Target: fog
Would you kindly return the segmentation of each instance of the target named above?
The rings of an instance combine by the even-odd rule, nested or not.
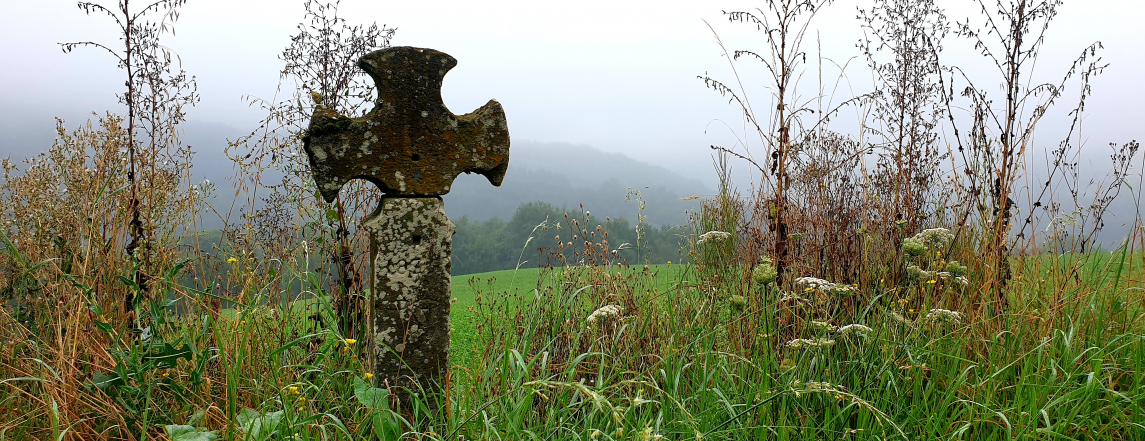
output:
[[[730,49],[766,50],[764,35],[749,24],[728,22],[722,12],[766,6],[763,2],[729,1],[588,1],[574,2],[496,1],[342,1],[340,14],[352,24],[377,22],[397,29],[393,44],[435,48],[455,56],[460,64],[446,76],[443,92],[444,103],[455,113],[466,113],[494,97],[504,105],[513,139],[584,144],[650,163],[715,186],[709,145],[734,146],[747,135],[739,110],[696,77],[706,74],[729,81],[736,79],[714,35]],[[0,70],[0,154],[18,158],[47,148],[54,134],[54,117],[63,117],[73,129],[94,112],[121,111],[114,95],[122,88],[124,76],[108,53],[84,47],[65,55],[56,43],[91,40],[111,45],[119,44],[109,17],[85,14],[71,1],[3,1],[0,32],[6,68]],[[184,69],[196,77],[203,101],[188,113],[191,120],[249,131],[264,114],[243,97],[273,98],[290,92],[278,90],[279,55],[303,16],[302,2],[189,0],[164,43],[178,53]],[[1086,46],[1101,40],[1109,68],[1093,82],[1094,94],[1087,104],[1081,136],[1083,173],[1101,174],[1110,143],[1142,138],[1139,107],[1145,96],[1139,79],[1145,69],[1145,30],[1135,22],[1145,8],[1137,1],[1066,1],[1046,36],[1044,52],[1028,79],[1029,83],[1056,82]],[[855,9],[868,3],[837,1],[817,16],[802,49],[808,53],[808,69],[799,85],[805,103],[823,87],[832,103],[873,90],[872,77],[854,44],[862,35]],[[970,41],[949,34],[943,63],[961,66],[979,87],[997,93],[1000,74],[974,50]],[[1036,138],[1039,149],[1055,148],[1061,140],[1077,90],[1074,81],[1060,105],[1043,120]],[[763,110],[771,92],[761,70],[749,61],[738,61],[740,81]],[[951,20],[983,24],[974,1],[939,1]],[[847,110],[833,121],[833,130],[853,133],[862,117],[858,110]],[[754,179],[747,164],[733,162],[738,186],[747,188]],[[220,155],[224,140],[200,146],[200,155]]]

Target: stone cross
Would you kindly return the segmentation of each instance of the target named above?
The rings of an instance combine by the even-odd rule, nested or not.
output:
[[[375,108],[362,118],[349,118],[319,104],[303,139],[313,175],[323,199],[331,203],[344,184],[357,177],[375,183],[384,193],[380,206],[362,225],[370,235],[371,295],[366,313],[371,327],[369,346],[379,387],[393,387],[404,407],[408,402],[408,391],[428,394],[425,401],[434,409],[442,409],[449,365],[451,246],[455,227],[445,214],[440,196],[448,192],[454,179],[462,172],[483,174],[495,187],[500,185],[508,165],[510,141],[503,109],[495,99],[467,115],[453,115],[440,98],[443,76],[457,64],[455,58],[433,49],[394,47],[369,53],[357,64],[373,78],[379,93]]]

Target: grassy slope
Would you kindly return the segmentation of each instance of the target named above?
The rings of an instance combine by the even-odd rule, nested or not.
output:
[[[478,293],[515,294],[526,294],[537,288],[539,278],[541,274],[539,268],[497,271],[456,276],[452,277],[451,295],[456,300],[451,309],[451,326],[453,330],[451,341],[454,365],[467,365],[471,358],[471,349],[481,344],[475,331],[475,327],[478,317],[474,310]],[[679,277],[686,267],[682,265],[648,265],[651,272],[657,275],[654,282],[657,291],[670,290],[670,285],[679,281]]]

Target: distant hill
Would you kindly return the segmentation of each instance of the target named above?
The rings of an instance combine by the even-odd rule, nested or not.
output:
[[[457,179],[451,192],[444,197],[447,213],[455,219],[465,216],[477,222],[496,217],[506,219],[523,203],[540,201],[577,210],[581,204],[596,217],[625,217],[635,222],[639,205],[634,201],[626,202],[629,189],[637,189],[647,205],[643,213],[649,223],[655,225],[680,225],[686,223],[686,210],[699,208],[698,200],[680,200],[684,196],[710,194],[714,192],[698,181],[650,164],[629,158],[619,153],[606,153],[586,145],[575,145],[564,143],[546,143],[524,140],[514,140],[511,148],[509,169],[501,188],[494,187],[481,175],[463,175]]]
[[[605,153],[590,146],[561,143],[548,143],[514,139],[512,143],[510,166],[501,188],[494,187],[481,175],[462,175],[456,181],[451,192],[444,197],[450,218],[466,217],[475,222],[494,218],[509,219],[522,203],[544,201],[558,207],[578,209],[581,204],[598,217],[625,217],[635,222],[638,203],[625,201],[629,188],[638,189],[648,205],[644,212],[648,223],[655,225],[678,225],[686,223],[686,209],[698,209],[698,200],[681,201],[681,197],[715,192],[699,181],[617,153]],[[233,163],[223,154],[228,139],[233,140],[250,132],[222,123],[191,120],[181,125],[184,131],[181,141],[195,150],[193,173],[195,182],[208,178],[220,187],[213,205],[225,212],[234,196],[229,178],[235,173]],[[54,119],[25,117],[25,125],[0,119],[0,157],[10,156],[16,161],[48,149],[55,138]],[[217,219],[204,219],[204,229],[220,228],[223,224]],[[69,120],[65,126],[73,131],[82,121]]]

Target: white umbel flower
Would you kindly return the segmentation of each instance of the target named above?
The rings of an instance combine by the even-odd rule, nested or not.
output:
[[[931,247],[945,247],[954,239],[953,234],[947,228],[932,228],[921,231],[913,237],[921,240]]]
[[[720,231],[710,231],[700,235],[697,244],[702,244],[706,242],[713,241],[719,242],[727,239],[731,237],[731,233]]]
[[[590,324],[594,324],[599,321],[609,318],[619,317],[623,312],[623,307],[616,305],[607,305],[597,309],[588,316],[585,320]]]
[[[786,343],[786,346],[792,348],[799,348],[808,347],[812,348],[823,347],[829,347],[835,345],[835,340],[820,338],[815,339],[795,339]]]
[[[814,277],[802,277],[795,280],[796,285],[806,286],[808,290],[816,290],[841,295],[846,295],[853,294],[856,290],[855,285],[838,284]]]
[[[946,323],[960,323],[962,318],[961,313],[949,310],[936,308],[931,310],[925,317],[925,321],[931,323],[943,322]]]
[[[853,335],[861,337],[864,337],[873,332],[872,328],[861,324],[850,324],[838,328],[838,335],[843,336],[848,336]]]
[[[813,320],[809,322],[810,327],[826,332],[833,332],[838,328],[827,321]]]

